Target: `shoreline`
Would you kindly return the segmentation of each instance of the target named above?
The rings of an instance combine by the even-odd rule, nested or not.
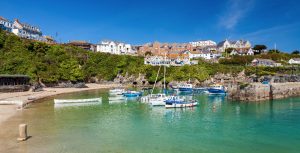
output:
[[[37,92],[28,91],[24,92],[1,93],[0,94],[0,101],[22,101],[21,105],[16,104],[18,103],[12,104],[14,103],[2,105],[0,103],[0,125],[6,121],[11,117],[15,115],[18,111],[22,111],[22,109],[20,109],[20,105],[22,107],[35,102],[36,101],[55,96],[63,94],[78,92],[96,90],[101,89],[105,89],[122,86],[119,84],[97,84],[89,83],[91,84],[86,84],[87,88],[44,88],[43,91]]]

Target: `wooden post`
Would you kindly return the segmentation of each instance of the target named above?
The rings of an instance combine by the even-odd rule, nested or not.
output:
[[[20,141],[24,141],[28,139],[27,132],[27,125],[25,124],[20,124],[19,127],[19,138],[16,140]]]

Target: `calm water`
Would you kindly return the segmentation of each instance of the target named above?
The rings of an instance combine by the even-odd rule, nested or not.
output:
[[[227,101],[225,97],[211,97],[204,95],[199,95],[194,97],[200,101],[200,105],[196,108],[188,109],[169,109],[167,110],[163,107],[150,107],[147,105],[139,103],[133,100],[126,103],[112,104],[108,104],[107,91],[100,90],[98,91],[86,92],[59,96],[59,98],[81,98],[103,96],[103,104],[99,105],[78,106],[62,107],[56,108],[53,103],[53,99],[48,99],[41,103],[34,104],[30,108],[20,112],[4,125],[1,125],[0,140],[0,152],[82,152],[86,153],[93,152],[126,152],[130,153],[137,152],[171,153],[182,152],[197,152],[214,153],[223,152],[230,153],[251,152],[255,153],[260,152],[281,153],[285,152],[300,153],[300,98],[292,98],[257,104],[241,103]],[[15,142],[18,134],[17,127],[18,123],[26,123],[29,125],[28,132],[32,136],[28,141],[20,143]]]

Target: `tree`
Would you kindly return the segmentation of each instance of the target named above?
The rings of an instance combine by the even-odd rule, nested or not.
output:
[[[264,45],[255,45],[253,48],[254,51],[255,49],[255,54],[261,54],[263,50],[266,50],[268,48]]]
[[[296,50],[291,53],[292,54],[300,54],[300,51]]]
[[[271,50],[269,50],[268,53],[280,53],[280,51],[276,49],[277,50],[273,49]]]

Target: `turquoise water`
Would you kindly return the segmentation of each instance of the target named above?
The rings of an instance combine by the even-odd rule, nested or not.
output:
[[[97,91],[85,92],[59,96],[59,98],[81,98],[103,96],[103,104],[98,105],[78,106],[62,107],[58,108],[54,107],[53,99],[44,100],[44,102],[31,105],[29,109],[20,112],[4,125],[1,126],[2,132],[0,132],[2,148],[0,152],[83,152],[87,153],[92,152],[126,152],[131,153],[138,152],[169,153],[193,152],[202,153],[237,153],[244,152],[251,153],[258,152],[281,153],[285,152],[296,153],[300,152],[300,98],[292,98],[270,102],[258,103],[241,103],[228,101],[225,97],[212,97],[205,95],[197,95],[193,97],[200,101],[200,105],[196,108],[178,109],[166,109],[163,107],[151,107],[145,104],[139,103],[133,100],[126,103],[113,104],[109,104],[107,98],[107,91],[101,90]],[[20,123],[27,123],[29,135],[33,136],[28,141],[20,143],[16,143],[17,131],[17,125]]]

